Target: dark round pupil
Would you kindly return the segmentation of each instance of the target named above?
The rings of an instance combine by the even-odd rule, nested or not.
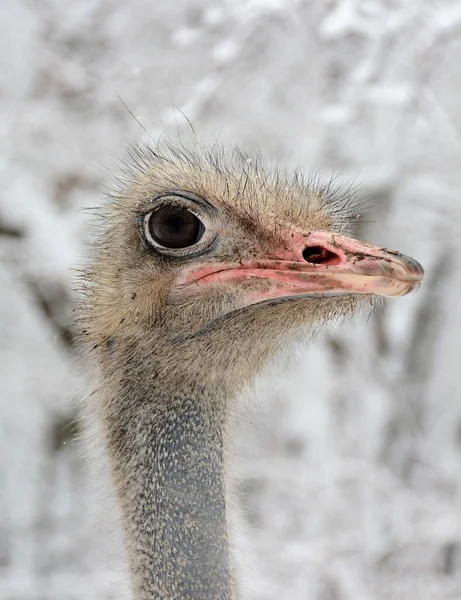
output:
[[[152,213],[149,222],[149,227],[150,233],[155,241],[162,246],[169,248],[184,248],[193,245],[199,241],[204,232],[204,227],[202,223],[194,214],[183,208],[179,207],[164,207]]]

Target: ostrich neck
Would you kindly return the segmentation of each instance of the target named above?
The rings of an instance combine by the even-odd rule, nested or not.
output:
[[[117,428],[117,438],[112,446],[112,464],[116,465],[114,475],[124,516],[135,600],[232,600],[234,596],[231,573],[226,515],[223,448],[224,408],[220,404],[188,395],[187,397],[161,398],[155,397],[147,399],[126,411],[127,419],[111,420],[111,428]]]

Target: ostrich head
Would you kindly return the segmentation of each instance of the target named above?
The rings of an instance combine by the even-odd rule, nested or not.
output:
[[[146,148],[131,151],[130,171],[106,208],[107,227],[100,242],[99,257],[90,274],[89,314],[92,342],[113,355],[121,345],[132,343],[144,349],[145,359],[156,356],[156,369],[162,369],[165,384],[171,379],[176,389],[180,385],[203,384],[213,378],[232,387],[244,385],[291,336],[303,328],[307,335],[328,322],[350,314],[360,307],[373,307],[379,296],[397,297],[417,289],[423,272],[416,261],[397,252],[375,247],[344,236],[356,216],[357,208],[349,194],[335,193],[331,185],[315,186],[298,175],[291,178],[264,172],[259,162],[253,163],[240,154],[229,163],[217,155],[195,155],[182,150],[163,157]]]
[[[258,161],[253,164],[240,155],[229,163],[216,153],[198,155],[171,149],[164,157],[149,149],[132,150],[129,170],[105,209],[105,226],[97,243],[97,257],[87,273],[84,334],[100,361],[96,412],[104,432],[114,481],[123,515],[136,600],[230,599],[236,596],[226,522],[225,438],[231,406],[239,392],[256,376],[281,347],[286,347],[300,331],[307,336],[330,321],[349,315],[361,307],[372,307],[378,296],[398,297],[418,288],[423,271],[417,262],[397,252],[375,247],[344,236],[356,214],[351,198],[297,177],[290,178],[264,172]]]

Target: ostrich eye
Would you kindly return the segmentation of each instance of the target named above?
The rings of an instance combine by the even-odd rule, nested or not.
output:
[[[205,231],[205,227],[198,217],[185,208],[181,207],[165,206],[147,215],[145,222],[147,240],[154,244],[165,248],[176,249],[186,248],[194,245],[201,239]]]

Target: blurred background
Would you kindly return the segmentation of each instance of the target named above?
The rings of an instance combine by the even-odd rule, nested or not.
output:
[[[371,207],[360,226],[359,236],[376,244],[394,247],[419,259],[426,268],[427,280],[419,294],[387,304],[366,323],[357,322],[326,337],[276,381],[258,385],[258,413],[241,428],[236,478],[242,490],[239,499],[245,530],[238,540],[240,559],[246,567],[245,600],[413,600],[461,598],[461,422],[460,381],[461,199],[461,1],[445,0],[171,0],[167,2],[108,0],[17,0],[0,6],[0,600],[101,600],[125,597],[126,581],[113,513],[99,497],[98,477],[79,440],[78,412],[87,384],[79,364],[72,322],[74,269],[84,262],[88,215],[84,208],[100,204],[102,185],[111,178],[105,167],[124,155],[126,140],[146,137],[139,123],[154,137],[191,134],[185,114],[205,143],[238,144],[251,154],[257,147],[268,158],[356,181]]]

